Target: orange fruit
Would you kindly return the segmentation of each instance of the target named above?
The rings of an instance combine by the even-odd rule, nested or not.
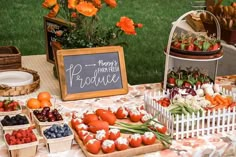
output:
[[[42,108],[47,107],[51,107],[52,106],[51,102],[46,100],[42,100],[41,102],[40,100],[40,107]]]
[[[27,102],[27,107],[31,109],[39,109],[40,107],[40,101],[38,99],[34,98],[30,98]]]
[[[38,100],[40,101],[45,100],[50,101],[51,97],[51,94],[50,93],[45,91],[46,92],[40,92],[37,97]]]

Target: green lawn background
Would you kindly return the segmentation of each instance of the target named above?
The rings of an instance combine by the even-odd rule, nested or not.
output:
[[[178,17],[188,11],[192,10],[190,0],[118,0],[118,6],[114,9],[107,8],[103,10],[100,15],[101,20],[103,20],[105,25],[112,25],[119,21],[120,16],[127,16],[131,18],[136,22],[142,23],[144,27],[138,30],[136,36],[124,36],[119,40],[128,42],[128,47],[124,47],[126,66],[128,77],[128,82],[131,84],[139,84],[144,83],[159,82],[163,80],[165,56],[164,57],[163,50],[167,43],[172,22],[178,19]],[[22,54],[23,55],[28,55],[45,54],[45,42],[43,24],[43,16],[47,14],[49,11],[41,7],[43,0],[0,0],[1,7],[0,12],[0,46],[12,45],[18,47]]]

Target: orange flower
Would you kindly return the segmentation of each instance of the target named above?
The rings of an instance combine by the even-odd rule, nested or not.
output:
[[[91,2],[87,2],[83,1],[81,2],[76,6],[76,10],[80,13],[86,16],[92,16],[96,15],[96,14],[98,10]]]
[[[105,3],[112,8],[115,8],[117,5],[116,0],[105,0]]]
[[[75,9],[77,4],[78,4],[78,0],[68,0],[68,8],[71,9]]]
[[[133,20],[127,17],[123,16],[124,17],[121,17],[119,22],[117,22],[116,26],[121,28],[121,30],[123,30],[126,34],[131,35],[136,35],[135,27],[134,24]]]
[[[42,4],[43,7],[46,8],[50,8],[55,5],[57,4],[57,0],[45,0]]]
[[[52,8],[48,15],[50,17],[56,17],[57,13],[58,13],[60,8],[59,4],[56,4],[53,8],[53,10]]]
[[[94,3],[95,7],[100,8],[102,7],[101,0],[93,0],[93,5]]]

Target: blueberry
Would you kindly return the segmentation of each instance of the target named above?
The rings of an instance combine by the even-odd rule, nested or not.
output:
[[[57,139],[58,138],[62,137],[62,134],[58,134],[60,133],[56,134]]]
[[[55,133],[51,133],[51,137],[53,138],[57,138],[56,137]]]
[[[49,129],[51,129],[49,131],[53,133],[55,131],[54,127],[50,127]]]

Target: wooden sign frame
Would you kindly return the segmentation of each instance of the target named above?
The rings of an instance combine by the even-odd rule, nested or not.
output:
[[[63,20],[64,19],[54,18],[53,18],[46,16],[43,17],[44,21],[44,27],[45,39],[45,43],[46,53],[47,61],[54,64],[55,62],[55,60],[52,46],[51,41],[54,41],[51,39],[49,39],[49,33],[52,35],[56,36],[56,31],[60,30],[60,27],[66,28],[65,29],[70,27],[71,25],[72,24],[68,22]],[[47,25],[48,22],[51,23],[51,27],[49,29]]]
[[[116,95],[123,94],[127,94],[128,92],[128,87],[126,69],[124,55],[123,48],[120,46],[105,46],[107,47],[90,48],[72,49],[62,50],[64,49],[60,50],[57,51],[56,60],[56,64],[59,78],[59,82],[61,91],[61,96],[62,100],[75,100],[82,99],[99,97]],[[65,64],[64,62],[66,57],[69,57],[74,58],[78,56],[80,57],[82,56],[95,55],[99,56],[100,54],[105,55],[110,53],[115,54],[116,52],[118,57],[117,61],[119,66],[119,73],[121,85],[122,87],[117,88],[113,89],[98,90],[82,92],[74,93],[68,93],[68,88],[67,83],[68,80],[72,80],[73,82],[73,76],[72,79],[70,74],[69,76],[70,79],[67,80],[66,79],[66,73]],[[96,61],[97,65],[100,65],[97,63]],[[76,78],[77,79],[78,75]]]

